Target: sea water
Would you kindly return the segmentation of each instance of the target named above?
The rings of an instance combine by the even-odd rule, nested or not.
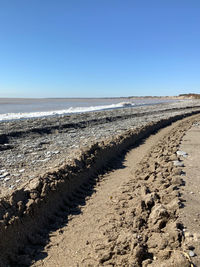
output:
[[[43,98],[33,99],[29,98],[25,99],[21,98],[0,98],[0,121],[4,121],[11,120],[29,118],[34,118],[48,116],[67,114],[87,112],[104,110],[124,108],[127,108],[144,105],[158,104],[166,102],[172,102],[173,100],[164,99],[158,98],[145,98],[141,99],[125,98]]]

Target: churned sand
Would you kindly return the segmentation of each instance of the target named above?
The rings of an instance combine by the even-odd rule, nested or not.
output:
[[[48,244],[44,250],[46,257],[35,262],[34,266],[164,266],[192,266],[192,262],[199,265],[199,236],[200,225],[198,220],[199,212],[199,176],[198,172],[200,137],[200,126],[192,126],[191,130],[187,131],[196,120],[200,122],[199,116],[194,119],[185,119],[161,130],[156,134],[151,136],[137,147],[133,148],[122,158],[115,162],[114,169],[104,175],[95,187],[95,191],[81,208],[80,214],[72,216],[67,225],[52,233]],[[188,152],[188,158],[184,159],[185,167],[173,167],[176,161],[182,162],[183,156],[177,156],[177,152],[181,150]],[[186,130],[186,134],[182,142],[181,141]],[[195,144],[196,150],[192,150]],[[190,178],[190,183],[186,182]]]
[[[198,267],[199,261],[199,235],[198,210],[199,204],[198,176],[200,120],[199,110],[190,108],[174,114],[170,109],[171,116],[162,116],[150,122],[148,121],[140,127],[131,128],[128,120],[127,130],[103,140],[93,143],[74,154],[75,158],[53,167],[28,181],[20,187],[0,199],[0,266],[118,266],[140,266],[144,267],[167,266],[188,267],[195,263]],[[55,132],[50,128],[48,134],[65,136],[65,127],[53,128],[61,132]],[[19,133],[20,138],[34,135],[32,131]],[[117,119],[119,123],[126,119],[121,117]],[[9,155],[8,150],[13,148],[7,147],[5,151]],[[142,116],[144,121],[148,115]],[[6,139],[10,138],[8,133]]]

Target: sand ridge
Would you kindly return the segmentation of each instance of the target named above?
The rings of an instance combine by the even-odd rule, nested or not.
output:
[[[156,135],[151,137],[143,144],[129,152],[126,156],[123,162],[123,166],[104,176],[102,180],[96,188],[97,192],[93,194],[82,209],[82,214],[76,216],[64,227],[53,233],[48,244],[44,250],[47,254],[45,258],[35,262],[34,266],[139,266],[191,266],[191,259],[187,257],[188,253],[183,246],[184,234],[183,230],[184,228],[179,218],[179,212],[183,205],[183,200],[181,197],[180,188],[184,185],[182,175],[183,171],[181,168],[174,166],[173,162],[179,158],[176,154],[180,143],[185,133],[196,119],[196,117],[178,122],[162,130]]]
[[[0,201],[1,229],[0,233],[1,237],[0,247],[1,249],[1,266],[8,264],[11,266],[29,266],[31,262],[37,264],[37,262],[47,257],[46,244],[51,247],[50,238],[58,228],[60,236],[63,232],[62,226],[67,224],[82,212],[81,206],[86,206],[88,196],[93,196],[97,185],[101,191],[101,175],[109,170],[113,170],[113,161],[117,160],[117,165],[119,162],[118,157],[125,151],[133,145],[137,145],[156,131],[172,123],[185,117],[184,114],[155,122],[133,131],[128,131],[124,134],[116,137],[111,137],[110,141],[93,144],[89,149],[82,153],[69,165],[65,165],[53,171],[46,173],[44,177],[40,177],[31,181],[24,187],[3,199]],[[163,153],[163,149],[167,153],[167,149],[162,147],[167,143],[178,146],[178,140],[196,119],[198,115],[194,116],[190,113],[190,117],[180,121],[180,126],[175,127],[172,140],[169,134],[163,144],[163,135],[159,144],[160,149],[152,154],[163,157],[163,161],[156,163],[147,164],[154,156],[148,157],[144,163],[141,161],[138,167],[143,167],[143,169],[139,168],[135,173],[135,167],[131,170],[130,175],[124,175],[130,178],[130,189],[133,188],[128,195],[128,200],[133,201],[136,207],[140,203],[140,208],[136,209],[132,220],[138,217],[137,210],[141,216],[147,214],[134,224],[139,231],[147,225],[148,230],[152,228],[146,223],[150,217],[151,211],[156,204],[166,204],[159,194],[148,188],[141,194],[141,183],[152,185],[160,185],[156,190],[162,190],[170,188],[172,181],[168,181],[168,185],[165,186],[165,181],[160,174],[181,174],[180,169],[172,165],[172,158]],[[103,265],[109,264],[109,260],[114,260],[118,253],[111,251],[104,257],[96,248],[95,253],[95,264]],[[118,221],[117,211],[113,209],[115,196],[114,192],[109,198],[112,209],[111,215],[113,214],[117,217],[111,218],[103,213],[98,219],[101,223],[101,218],[107,218],[109,227],[119,229],[121,229],[111,223],[110,219],[114,221]],[[153,252],[148,253],[147,247],[144,242],[144,250],[138,259],[138,263],[148,260],[152,260]],[[123,226],[125,219],[123,213],[126,207],[126,202],[120,212],[120,225]],[[152,193],[154,197],[146,205],[144,200],[136,197],[145,196],[151,196]],[[162,212],[173,221],[176,216],[170,213],[166,207],[167,211]],[[176,244],[180,244],[181,228],[178,226],[177,230],[179,234]],[[123,196],[127,202],[126,192],[118,192],[120,197]],[[149,176],[150,171],[156,175],[156,180],[152,180],[154,176]],[[166,224],[165,219],[161,224],[161,229],[165,228]],[[91,253],[93,251],[88,240],[86,242]],[[173,194],[178,192],[176,184],[173,188]],[[181,180],[176,178],[174,183],[182,184]],[[104,239],[109,229],[104,229],[103,235]],[[129,195],[133,194],[139,190],[134,198]],[[123,176],[119,176],[119,181],[123,182]],[[175,153],[175,147],[168,152]],[[112,185],[106,187],[108,193]],[[123,165],[118,167],[126,170]],[[155,146],[158,149],[158,139]],[[166,190],[163,195],[168,195]],[[166,168],[162,171],[162,165]],[[181,201],[179,197],[178,201],[179,205]],[[102,232],[97,230],[98,235]],[[116,264],[118,264],[118,260],[116,257]],[[177,211],[177,203],[175,205]],[[80,266],[84,266],[82,262]],[[86,267],[88,263],[84,263]]]
[[[125,131],[140,128],[152,122],[157,122],[163,119],[167,119],[173,116],[188,114],[200,110],[199,101],[189,101],[154,105],[140,106],[132,108],[125,108],[113,110],[106,110],[99,112],[94,112],[75,114],[68,116],[58,116],[2,122],[0,124],[0,197],[14,191],[27,182],[35,178],[44,174],[50,170],[58,167],[62,165],[68,160],[73,160],[76,151],[90,146],[95,143],[108,139],[112,136],[123,134]]]

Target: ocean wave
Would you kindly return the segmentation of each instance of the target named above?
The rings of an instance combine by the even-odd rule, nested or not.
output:
[[[10,113],[0,114],[0,121],[4,121],[21,119],[32,118],[44,117],[51,116],[60,115],[64,115],[76,113],[92,112],[93,111],[107,110],[121,108],[131,107],[135,106],[135,104],[130,102],[119,102],[121,103],[106,105],[93,106],[85,107],[71,107],[67,109],[50,111],[46,111],[25,113]]]

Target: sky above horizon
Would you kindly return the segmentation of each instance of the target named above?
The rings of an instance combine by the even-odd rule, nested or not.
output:
[[[0,0],[0,97],[105,97],[159,95],[177,95],[183,93],[200,93],[200,0],[151,0],[135,0],[103,0],[99,1],[89,0],[16,0]]]

